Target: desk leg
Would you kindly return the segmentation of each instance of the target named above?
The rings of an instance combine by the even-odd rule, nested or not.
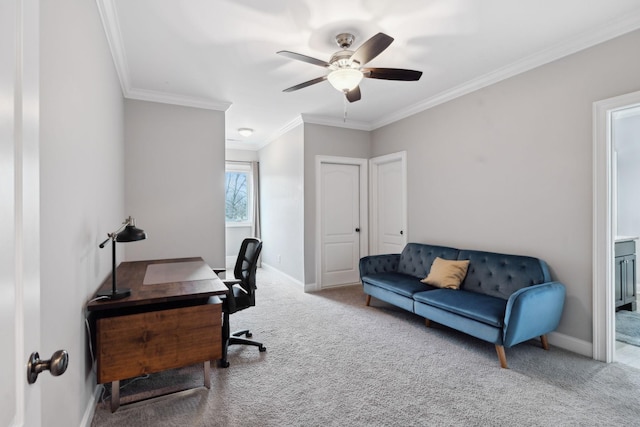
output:
[[[204,362],[204,386],[208,389],[210,389],[210,361],[208,360]]]
[[[113,413],[119,408],[120,404],[120,395],[119,391],[120,387],[120,380],[112,381],[111,407],[111,412]]]

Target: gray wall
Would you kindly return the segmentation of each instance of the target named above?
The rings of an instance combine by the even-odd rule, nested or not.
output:
[[[227,268],[232,268],[235,264],[238,253],[243,240],[248,237],[252,237],[252,226],[225,226],[226,245],[225,254],[229,259],[230,263],[227,263]]]
[[[633,236],[640,237],[640,193],[639,189],[640,177],[640,107],[636,107],[634,116],[626,116],[613,120],[613,141],[617,155],[617,234],[621,236]]]
[[[531,255],[543,258],[550,264],[553,276],[567,285],[567,300],[559,332],[590,343],[592,337],[592,104],[596,101],[640,90],[640,57],[637,53],[640,42],[640,30],[632,33],[538,68],[374,131],[372,135],[374,156],[405,150],[408,154],[408,214],[409,240],[470,248]]]
[[[134,100],[125,100],[125,200],[126,214],[136,217],[137,225],[149,234],[146,240],[127,244],[127,260],[201,256],[211,265],[222,266],[225,260],[224,249],[224,155],[225,134],[223,112]]]
[[[40,1],[40,109],[41,303],[41,347],[37,349],[43,358],[48,358],[57,349],[66,349],[71,357],[67,373],[57,378],[42,374],[37,382],[42,389],[42,424],[53,427],[79,426],[95,389],[95,377],[92,373],[84,323],[84,305],[111,270],[111,248],[100,250],[97,245],[124,219],[123,103],[121,90],[95,2],[82,0]]]
[[[303,126],[300,125],[281,136],[259,151],[261,191],[262,233],[263,246],[262,259],[264,264],[270,265],[302,283],[304,279],[304,196],[304,135]]]

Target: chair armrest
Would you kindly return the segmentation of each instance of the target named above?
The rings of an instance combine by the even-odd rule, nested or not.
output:
[[[372,274],[397,271],[400,257],[400,254],[385,254],[381,255],[377,255],[367,256],[360,259],[359,264],[360,278]]]
[[[242,283],[241,280],[235,279],[222,279],[222,281],[227,287],[227,288],[231,290],[232,289],[234,285],[238,285]]]
[[[227,279],[221,281],[226,285],[228,289],[232,292],[233,292],[234,285],[235,286],[241,291],[246,294],[250,293],[245,289],[242,286],[242,281],[237,279],[233,279],[225,280]]]
[[[559,323],[562,314],[566,292],[565,286],[558,282],[548,282],[542,284],[530,286],[519,290],[511,295],[507,303],[504,320],[503,341],[505,347],[510,347],[521,342],[544,335],[556,329]]]

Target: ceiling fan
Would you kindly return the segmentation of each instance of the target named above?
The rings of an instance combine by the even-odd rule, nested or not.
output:
[[[332,70],[328,74],[291,87],[284,90],[284,92],[291,92],[328,80],[334,88],[344,93],[348,102],[354,102],[361,99],[360,83],[363,78],[406,81],[416,81],[420,79],[422,72],[412,70],[392,68],[363,68],[364,65],[379,55],[393,42],[393,38],[383,33],[379,33],[370,38],[355,51],[349,50],[355,39],[354,35],[347,33],[341,33],[336,36],[336,43],[343,49],[332,55],[328,62],[301,54],[288,51],[280,51],[276,53],[289,58],[305,62]]]

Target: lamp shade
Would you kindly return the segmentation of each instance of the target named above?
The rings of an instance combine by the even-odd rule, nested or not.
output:
[[[124,230],[117,234],[115,238],[115,242],[131,242],[136,241],[143,240],[147,238],[147,236],[144,230],[138,228],[133,225],[127,225]]]
[[[352,68],[343,68],[332,71],[327,77],[330,83],[333,87],[339,91],[344,92],[348,92],[352,90],[358,86],[363,77],[362,71]]]

